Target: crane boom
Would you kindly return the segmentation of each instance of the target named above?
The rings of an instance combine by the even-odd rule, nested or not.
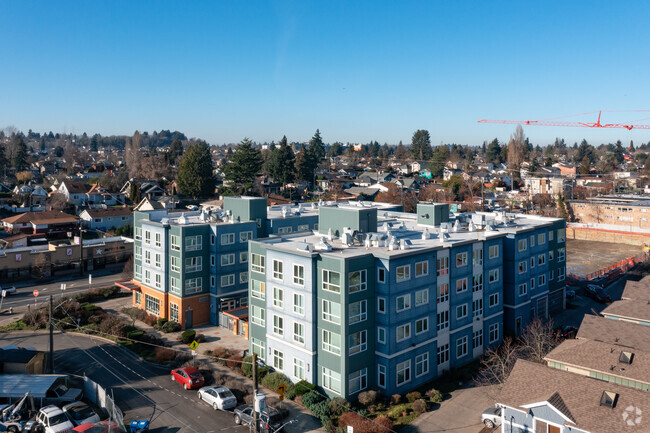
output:
[[[600,124],[600,118],[601,116],[599,111],[598,119],[595,123],[577,122],[568,122],[544,120],[539,121],[531,120],[526,121],[508,120],[499,120],[487,119],[479,120],[478,123],[505,124],[514,124],[540,126],[553,126],[576,127],[605,128],[623,128],[628,130],[637,129],[650,129],[650,125],[640,124],[631,124],[620,123]]]

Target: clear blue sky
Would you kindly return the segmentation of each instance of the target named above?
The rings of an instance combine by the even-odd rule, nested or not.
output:
[[[307,141],[319,127],[325,141],[409,143],[415,129],[429,129],[434,144],[455,142],[474,145],[495,137],[506,141],[515,126],[476,124],[479,119],[542,119],[596,110],[650,110],[647,78],[650,67],[648,19],[650,8],[649,2],[551,1],[484,2],[438,1],[207,1],[4,1],[0,2],[3,27],[0,33],[0,129],[11,124],[22,130],[84,132],[111,135],[164,129],[179,130],[212,143],[237,142],[246,136],[256,141],[279,140],[284,133],[290,140]],[[528,127],[524,131],[535,144],[545,145],[559,135],[571,143],[585,138],[595,144],[616,140],[649,142],[650,131]],[[606,113],[608,122],[650,117],[650,113]]]

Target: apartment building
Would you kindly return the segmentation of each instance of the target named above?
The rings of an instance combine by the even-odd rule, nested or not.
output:
[[[618,198],[597,197],[599,199],[589,200],[571,200],[566,202],[567,210],[572,216],[574,221],[580,223],[591,224],[596,223],[601,224],[616,225],[635,228],[650,229],[650,199],[637,197],[631,198],[622,197]]]
[[[223,211],[182,212],[174,209],[161,209],[134,212],[134,284],[133,305],[143,309],[156,316],[176,321],[186,328],[207,323],[220,324],[221,312],[248,306],[248,241],[278,234],[286,234],[317,229],[320,204],[292,206],[267,206],[266,198],[246,197],[224,197]],[[388,209],[389,205],[377,204]]]
[[[347,398],[367,388],[378,388],[387,394],[404,393],[453,368],[479,357],[487,348],[501,343],[504,332],[519,333],[535,314],[546,318],[550,308],[561,309],[564,303],[564,223],[563,219],[488,213],[463,214],[450,221],[448,204],[419,203],[416,214],[381,211],[342,204],[319,209],[318,231],[251,241],[249,264],[250,292],[250,348],[267,363],[296,381],[303,379],[318,385],[331,395]]]

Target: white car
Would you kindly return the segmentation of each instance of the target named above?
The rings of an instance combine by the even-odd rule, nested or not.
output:
[[[481,417],[481,421],[487,428],[492,428],[501,424],[501,408],[496,406],[487,409],[483,412]]]
[[[197,394],[199,399],[204,401],[213,407],[214,410],[226,410],[235,408],[237,404],[237,399],[229,389],[225,387],[220,387],[208,386],[200,388]]]
[[[44,427],[46,433],[66,433],[72,430],[74,426],[61,409],[54,405],[50,405],[40,409],[36,417],[36,421]]]
[[[98,414],[90,406],[85,403],[81,402],[74,402],[63,406],[62,410],[68,417],[72,423],[76,426],[86,423],[92,423],[99,422],[100,418]]]
[[[0,290],[0,295],[3,291],[7,297],[8,296],[16,293],[16,287],[12,286],[8,287],[5,287]]]

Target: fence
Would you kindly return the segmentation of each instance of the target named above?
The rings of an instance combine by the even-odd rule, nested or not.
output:
[[[644,263],[647,258],[647,253],[641,254],[643,255],[628,258],[610,266],[583,276],[579,276],[574,274],[568,274],[567,276],[576,280],[583,281],[588,281],[596,278],[603,277],[610,279],[612,279],[627,271],[638,263]]]
[[[83,382],[83,392],[85,397],[105,411],[108,416],[110,421],[117,423],[121,430],[124,430],[124,426],[123,413],[116,404],[111,392],[110,396],[106,389],[97,383],[85,376],[75,376]]]

